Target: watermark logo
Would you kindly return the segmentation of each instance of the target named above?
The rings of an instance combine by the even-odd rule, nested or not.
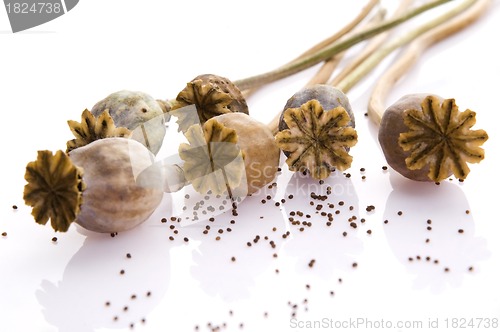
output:
[[[50,21],[63,15],[75,7],[80,0],[4,0],[5,6],[10,23],[13,34],[14,33],[35,27]]]

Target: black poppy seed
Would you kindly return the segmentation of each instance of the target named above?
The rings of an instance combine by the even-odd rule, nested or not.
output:
[[[105,301],[105,306],[110,306],[111,304],[108,300],[106,303]]]
[[[434,264],[438,264],[439,262],[440,261],[436,259],[435,261],[434,259]]]
[[[430,241],[430,239],[428,238],[424,241],[427,243],[431,242]]]
[[[162,223],[166,223],[167,221],[167,219],[166,218],[162,218],[161,221]]]
[[[465,212],[466,214],[470,214],[470,210],[466,210]]]
[[[359,265],[355,262],[353,264],[352,262],[352,267],[355,268]]]
[[[344,201],[340,201],[337,203],[341,206],[345,205],[344,204]]]
[[[279,274],[279,269],[275,269],[275,273],[278,274]]]
[[[386,171],[388,168],[387,166],[382,166],[382,170]]]
[[[132,294],[131,297],[132,300],[136,299],[138,297],[134,294]]]
[[[364,175],[360,178],[362,178],[362,180],[366,180],[366,176]]]
[[[352,228],[357,228],[357,224],[355,222],[351,222],[350,225]]]
[[[471,272],[474,270],[473,266],[470,266],[468,269],[468,271],[472,271]]]
[[[223,229],[219,229],[218,232],[220,234],[221,234],[225,231]]]
[[[288,194],[288,199],[293,199],[294,196],[291,194],[289,196]]]
[[[4,237],[6,237],[8,235],[7,232],[2,232],[1,236],[2,235]]]
[[[354,206],[350,205],[352,206],[349,206],[349,210],[351,211],[354,210]]]
[[[430,227],[429,225],[427,228],[428,231],[431,231],[432,229],[431,225]]]
[[[134,323],[130,323],[129,327],[131,328],[129,329],[133,329],[134,327]]]
[[[315,259],[311,259],[311,260],[308,265],[311,269],[314,265],[316,261]]]
[[[431,259],[431,257],[427,256],[426,259],[426,261],[430,261]]]
[[[271,195],[267,195],[266,198],[267,200],[271,200],[272,196]]]
[[[303,232],[304,230],[304,228],[302,227],[298,229],[300,230],[298,231]]]
[[[147,297],[150,297],[152,293],[150,292],[152,291],[148,291],[146,294]]]
[[[127,258],[131,258],[132,257],[130,253],[127,253],[126,256]]]
[[[236,261],[236,259],[233,255],[233,257],[231,257],[231,261],[234,262]]]
[[[118,321],[119,317],[118,316],[114,316],[113,319],[114,321]]]
[[[169,228],[171,229],[175,229],[175,225],[170,225]]]
[[[465,232],[464,231],[463,229],[459,229],[458,232],[459,233],[461,234]]]
[[[275,202],[275,206],[278,207],[280,206],[280,202]]]
[[[412,259],[414,258],[410,257],[407,259],[411,262],[414,260]]]
[[[277,258],[278,256],[277,252],[276,254],[275,252],[273,255],[273,258]]]
[[[417,260],[421,260],[421,256],[417,255],[416,258]]]
[[[142,318],[141,321],[142,324],[145,324],[146,323],[146,319],[144,318]]]
[[[178,234],[178,230],[174,230],[173,232],[174,234]]]
[[[385,221],[384,219],[384,224],[388,224],[389,221],[386,219]]]
[[[122,275],[125,274],[125,270],[121,269],[123,270],[120,270],[120,274]]]
[[[445,272],[449,272],[451,270],[447,267],[445,268],[444,269]]]
[[[371,235],[372,234],[372,230],[368,229],[370,230],[367,230],[367,234]]]
[[[346,173],[345,176],[346,178],[350,178],[351,176],[351,174],[350,173]]]
[[[16,205],[12,205],[12,209],[15,210],[19,209],[18,208],[18,206]]]
[[[172,241],[174,240],[174,237],[173,236],[169,236],[169,240]]]
[[[262,199],[261,202],[263,204],[265,204],[267,201],[264,199]]]
[[[343,234],[344,238],[345,237],[347,236],[347,232],[344,231]]]
[[[215,218],[214,217],[210,217],[209,220],[210,222],[214,222],[215,220]]]
[[[313,206],[314,204],[313,200],[312,202],[311,200],[309,203],[310,206]]]
[[[58,237],[52,237],[51,241],[55,243],[55,241],[56,243],[58,239],[56,238]]]
[[[427,222],[427,224],[430,224],[428,225],[432,224],[432,220],[430,219],[428,219]]]
[[[332,224],[329,220],[327,223],[326,221],[326,226],[331,226]]]
[[[203,233],[204,234],[206,234],[204,235],[208,234],[208,230],[204,230]]]
[[[363,166],[361,169],[360,167],[360,172],[365,172],[365,168]]]
[[[250,247],[252,246],[252,243],[251,242],[247,242],[247,246]]]
[[[124,306],[123,311],[128,311],[128,306]]]
[[[334,291],[330,291],[330,296],[334,296],[335,292],[334,294]]]
[[[311,288],[309,284],[307,284],[305,285],[306,289],[310,290],[309,289]]]
[[[220,236],[216,236],[215,240],[218,241],[220,241],[221,237]]]

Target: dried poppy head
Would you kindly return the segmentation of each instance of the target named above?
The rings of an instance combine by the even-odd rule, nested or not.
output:
[[[49,219],[54,230],[63,232],[67,231],[72,221],[91,231],[107,233],[119,232],[133,228],[146,220],[160,203],[163,196],[162,183],[162,172],[160,168],[151,168],[154,155],[140,143],[134,140],[117,137],[110,137],[97,140],[69,152],[69,155],[60,150],[54,154],[49,151],[39,151],[37,160],[27,164],[25,178],[28,183],[24,186],[24,199],[27,205],[33,207],[32,213],[37,223],[46,224]]]
[[[204,74],[196,77],[188,83],[184,89],[179,93],[175,101],[171,102],[171,109],[170,113],[178,118],[177,122],[179,126],[179,130],[183,132],[187,131],[191,125],[200,123],[203,124],[211,118],[222,114],[231,113],[241,113],[248,114],[248,107],[246,101],[238,87],[227,78],[211,74]],[[193,116],[177,110],[189,105],[195,105],[197,116]]]
[[[124,127],[132,131],[131,138],[140,142],[148,148],[152,153],[157,154],[161,147],[166,133],[164,109],[164,104],[163,104],[146,93],[134,91],[123,90],[112,93],[94,105],[91,112],[95,117],[98,117],[107,110],[117,127]]]
[[[329,176],[333,169],[345,170],[350,167],[353,158],[348,154],[349,148],[355,145],[357,141],[357,134],[354,128],[355,122],[350,103],[343,92],[329,85],[316,85],[309,88],[304,88],[292,96],[287,102],[281,115],[279,126],[279,133],[275,136],[278,147],[282,149],[288,158],[286,161],[291,171],[302,171],[307,170],[314,179],[323,179]]]
[[[182,144],[179,148],[179,155],[184,161],[184,170],[185,176],[199,193],[205,193],[209,191],[219,194],[227,191],[230,196],[236,196],[249,195],[256,192],[274,179],[278,169],[280,151],[276,145],[271,131],[263,124],[242,113],[230,113],[213,117],[202,125],[192,125],[186,133],[189,144]]]
[[[453,175],[459,179],[465,179],[470,171],[467,163],[477,163],[484,159],[484,151],[480,146],[489,138],[485,130],[473,130],[469,129],[475,124],[475,112],[468,109],[462,112],[459,111],[454,99],[444,99],[436,95],[420,94],[411,94],[403,97],[397,101],[384,112],[381,121],[378,138],[387,161],[391,167],[404,176],[413,180],[439,182]]]

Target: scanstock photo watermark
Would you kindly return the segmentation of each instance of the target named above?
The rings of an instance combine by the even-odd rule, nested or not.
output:
[[[55,19],[65,14],[76,6],[79,0],[44,0],[40,1],[26,0],[3,0],[12,31],[14,33],[26,30],[38,26]]]
[[[296,318],[289,319],[289,327],[293,329],[310,331],[313,330],[332,330],[347,331],[359,329],[378,330],[394,329],[399,330],[403,329],[408,330],[457,329],[464,331],[473,330],[498,330],[499,326],[499,318],[483,317],[479,317],[467,318],[463,317],[443,318],[431,318],[416,320],[402,320],[380,319],[372,319],[364,317],[337,319],[325,317],[317,320],[300,320]]]

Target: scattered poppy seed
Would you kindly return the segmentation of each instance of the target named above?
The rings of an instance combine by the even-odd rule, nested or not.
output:
[[[167,221],[167,219],[166,218],[162,218],[161,221],[162,223],[166,223]]]
[[[372,230],[368,229],[370,230],[367,230],[367,232],[370,236],[372,234]]]
[[[353,268],[356,268],[358,265],[355,261],[352,265]]]
[[[121,269],[123,270],[120,270],[120,274],[122,275],[125,274],[125,270]]]
[[[233,255],[233,257],[231,257],[231,261],[234,262],[236,261],[236,259]]]
[[[386,166],[382,166],[382,170],[385,171],[389,168]]]
[[[365,170],[365,168],[360,168],[360,172],[364,172]]]
[[[174,237],[173,236],[169,236],[169,240],[173,241],[174,239]]]
[[[398,211],[397,213],[400,217],[403,213],[402,211]]]
[[[118,316],[114,316],[113,320],[116,321],[118,321],[119,317]]]
[[[106,302],[105,303],[106,306],[110,306],[111,303],[108,301]]]
[[[463,229],[459,229],[458,232],[459,233],[461,234],[465,232],[464,231]]]
[[[334,291],[330,291],[330,296],[334,296],[335,292],[334,294]]]
[[[127,253],[126,256],[127,258],[131,258],[132,257],[130,253]]]
[[[429,225],[427,228],[428,231],[431,231],[432,229],[431,225],[430,227]]]
[[[12,208],[13,210],[17,210],[18,208],[18,206],[17,205],[13,205]]]
[[[431,242],[430,241],[430,239],[428,238],[424,241],[427,243]]]
[[[388,224],[389,221],[386,219],[385,221],[384,219],[384,224]]]
[[[343,234],[344,238],[345,237],[347,236],[347,232],[344,231]]]
[[[445,272],[449,272],[450,270],[447,266],[444,270]]]
[[[8,235],[7,232],[2,232],[1,236],[2,235],[4,237],[6,237]]]
[[[312,259],[309,263],[308,265],[311,269],[313,267],[316,261],[314,260],[316,259]]]
[[[465,212],[466,214],[470,214],[470,210],[466,210]]]
[[[147,297],[150,297],[151,295],[151,291],[148,291],[146,294]]]
[[[55,242],[53,243],[57,242],[58,239],[56,238],[58,237],[52,237],[51,241],[52,239],[52,242]]]
[[[184,240],[183,238],[184,242],[189,242],[189,238],[185,237],[184,236]]]
[[[218,241],[222,238],[220,236],[216,236],[215,240]]]
[[[123,309],[123,311],[128,311],[128,307],[126,305]]]
[[[428,219],[427,222],[427,224],[431,224],[432,222],[432,220]]]
[[[468,269],[468,271],[473,271],[474,270],[473,266],[470,266]]]

